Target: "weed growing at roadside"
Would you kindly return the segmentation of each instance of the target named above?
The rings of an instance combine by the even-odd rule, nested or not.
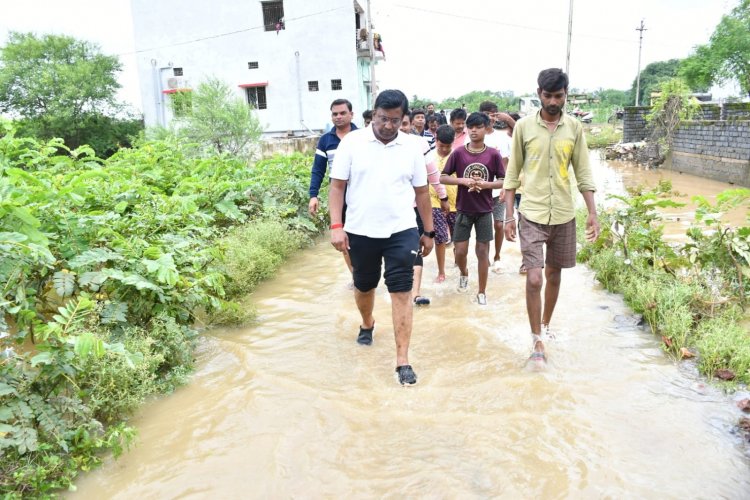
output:
[[[682,245],[667,244],[663,241],[659,209],[680,206],[666,197],[672,193],[670,183],[663,183],[653,190],[634,189],[626,196],[612,196],[620,201],[619,206],[606,210],[600,210],[601,236],[594,244],[583,243],[582,231],[577,235],[583,246],[578,255],[579,261],[588,263],[606,290],[622,293],[626,302],[634,311],[641,313],[654,332],[664,340],[664,349],[676,355],[684,348],[697,348],[700,358],[700,369],[710,377],[719,369],[730,369],[741,382],[750,383],[750,333],[738,323],[745,313],[744,308],[750,295],[750,227],[724,227],[720,221],[720,213],[750,201],[750,189],[729,190],[718,196],[716,206],[697,196],[699,206],[696,216],[696,224],[687,231],[688,241]],[[579,223],[586,218],[584,213],[578,213]]]

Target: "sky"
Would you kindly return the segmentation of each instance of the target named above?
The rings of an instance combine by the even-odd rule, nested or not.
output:
[[[517,95],[535,92],[537,72],[548,67],[565,67],[570,0],[370,0],[375,31],[381,34],[387,59],[376,66],[376,75],[380,89],[399,88],[410,97],[414,95],[438,101],[450,97],[456,97],[474,90],[512,91]],[[737,4],[737,0],[573,0],[572,42],[569,71],[571,88],[588,91],[604,88],[629,89],[637,73],[639,24],[644,21],[641,69],[652,62],[688,56],[695,45],[706,43],[721,17]],[[118,55],[123,63],[120,98],[140,110],[141,103],[135,62],[130,0],[0,0],[3,12],[0,22],[0,44],[4,44],[9,31],[66,34],[97,43],[104,53]],[[740,94],[735,85],[713,90],[715,97]],[[367,0],[358,0],[364,8]]]

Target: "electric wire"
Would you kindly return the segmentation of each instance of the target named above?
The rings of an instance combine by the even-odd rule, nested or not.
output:
[[[220,38],[262,29],[265,29],[265,24],[240,29],[228,32],[224,32],[188,40],[166,44],[164,45],[115,54],[119,56],[133,55],[173,47],[181,46],[203,41]],[[349,10],[349,7],[339,7],[323,11],[320,11],[292,18],[285,18],[285,25],[292,22],[345,9]]]

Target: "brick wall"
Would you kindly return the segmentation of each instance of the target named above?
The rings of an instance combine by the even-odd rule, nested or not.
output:
[[[735,118],[727,120],[705,120],[685,121],[681,123],[675,134],[672,149],[672,166],[675,170],[734,184],[750,187],[750,119],[740,120]]]
[[[736,119],[746,120],[750,120],[750,103],[726,103],[723,105],[721,119],[727,120]]]
[[[624,108],[623,123],[623,143],[638,142],[643,140],[651,133],[648,129],[645,117],[652,109],[648,106],[633,106]]]

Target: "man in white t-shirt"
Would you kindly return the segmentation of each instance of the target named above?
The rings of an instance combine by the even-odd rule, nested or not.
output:
[[[507,166],[510,155],[511,137],[503,130],[495,130],[494,126],[497,121],[502,121],[506,123],[512,132],[515,122],[507,113],[498,113],[498,107],[493,101],[483,101],[479,107],[479,112],[487,114],[490,118],[490,124],[484,139],[485,144],[498,150],[502,159],[504,168]],[[494,246],[495,250],[492,267],[493,272],[501,272],[501,266],[500,253],[503,241],[505,210],[504,191],[500,189],[498,190],[493,190],[493,195]]]
[[[433,248],[434,228],[423,152],[415,139],[398,130],[402,119],[408,111],[408,98],[399,90],[387,90],[380,93],[375,102],[371,127],[348,133],[340,142],[330,173],[329,207],[331,219],[331,243],[339,251],[349,253],[352,262],[356,304],[362,319],[357,340],[361,345],[371,345],[375,323],[373,313],[376,288],[381,278],[381,265],[385,264],[384,279],[391,297],[396,350],[396,373],[401,384],[416,384],[417,377],[408,361],[408,350],[412,328],[412,306],[413,266],[417,255],[427,256]],[[417,208],[424,224],[424,232],[420,238],[413,208],[415,197]],[[347,209],[346,224],[341,223],[345,188]]]

